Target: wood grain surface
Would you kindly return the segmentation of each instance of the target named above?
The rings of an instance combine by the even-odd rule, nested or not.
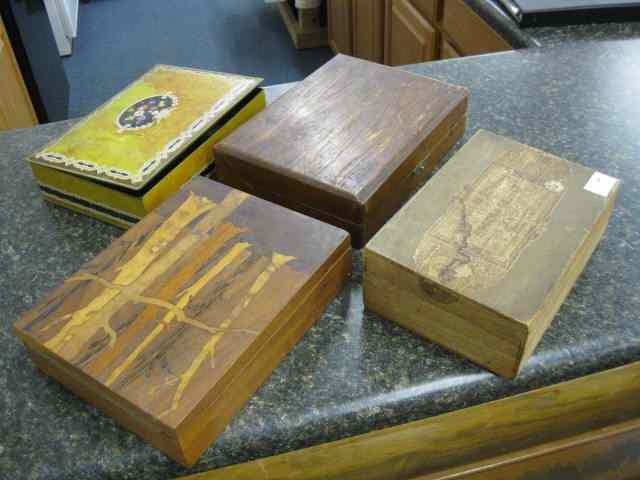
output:
[[[607,196],[595,194],[584,188],[595,172],[582,166],[480,130],[379,233],[366,247],[365,297],[369,307],[503,375],[514,376],[531,353],[587,262],[604,232],[616,198],[619,182],[615,182]],[[404,301],[393,302],[395,294]]]
[[[184,463],[193,463],[308,327],[315,321],[342,283],[348,271],[349,259],[348,235],[343,231],[203,178],[191,181],[175,196],[126,233],[16,323],[15,328],[45,370],[94,403],[102,407],[132,429]]]
[[[188,477],[189,480],[383,480],[394,479],[439,480],[478,479],[486,480],[635,479],[640,473],[640,405],[637,400],[640,393],[640,362],[495,401],[378,431]]]
[[[388,191],[404,190],[403,181],[465,117],[468,93],[465,89],[362,60],[338,55],[216,146],[217,174],[221,181],[297,210],[324,212],[324,221],[335,218],[334,224],[364,226],[368,218],[384,208]],[[374,232],[366,231],[359,244],[367,240]],[[349,229],[356,238],[358,232],[355,227]]]

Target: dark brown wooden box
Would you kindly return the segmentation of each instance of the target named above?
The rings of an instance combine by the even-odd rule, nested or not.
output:
[[[606,229],[619,188],[618,180],[580,165],[481,130],[378,232],[365,249],[364,295],[367,307],[503,376],[515,377],[532,353],[591,256]]]
[[[462,135],[465,129],[468,93],[465,89],[400,70],[342,55],[338,55],[217,145],[215,151],[217,162],[216,178],[225,183],[345,229],[351,233],[354,246],[361,247],[393,214]]]
[[[330,300],[339,292],[351,266],[349,238],[346,232],[202,177],[189,183],[69,279],[14,325],[15,329],[41,369],[182,464],[192,465],[224,428],[285,355],[319,317]]]

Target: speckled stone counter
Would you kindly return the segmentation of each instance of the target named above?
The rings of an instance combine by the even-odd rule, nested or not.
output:
[[[551,26],[547,27],[527,28],[522,30],[528,35],[544,46],[552,46],[561,45],[568,42],[583,41],[602,41],[636,39],[640,39],[640,22],[629,22],[627,23],[616,23],[596,24],[574,25],[559,27]]]
[[[47,292],[108,244],[120,231],[96,221],[44,203],[22,158],[64,129],[58,124],[0,135],[0,223],[0,280],[2,313],[0,329],[0,478],[61,480],[108,479],[165,479],[317,444],[474,405],[640,360],[640,296],[637,289],[640,273],[640,41],[571,44],[554,49],[540,48],[412,66],[408,70],[467,86],[471,92],[467,139],[479,128],[488,129],[621,178],[623,182],[619,199],[605,237],[521,376],[515,381],[504,380],[362,309],[361,257],[357,253],[355,271],[347,287],[317,323],[291,352],[223,434],[192,469],[184,469],[39,372],[11,330],[11,323]]]

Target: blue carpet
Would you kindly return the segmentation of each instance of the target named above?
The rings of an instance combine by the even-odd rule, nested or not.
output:
[[[261,0],[91,0],[80,4],[78,37],[75,41],[73,55],[64,59],[63,63],[71,86],[70,117],[85,115],[112,96],[155,64],[163,63],[265,77],[264,85],[268,85],[300,80],[331,58],[333,53],[327,48],[296,50],[281,19],[276,4],[266,4]]]

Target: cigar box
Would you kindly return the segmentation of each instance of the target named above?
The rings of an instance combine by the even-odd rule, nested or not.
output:
[[[465,89],[389,67],[342,55],[338,55],[288,92],[216,146],[217,178],[227,184],[348,230],[356,247],[361,247],[417,188],[436,164],[464,133],[468,93]]]
[[[619,188],[619,181],[607,175],[485,131],[479,131],[378,233],[365,248],[364,296],[367,307],[503,376],[514,378],[529,358],[594,251],[606,229]]]
[[[159,64],[73,127],[69,131],[34,154],[28,159],[45,199],[125,228],[129,227],[174,193],[193,176],[210,167],[213,161],[213,145],[265,106],[264,92],[258,87],[262,79],[163,65]]]
[[[328,302],[339,292],[351,267],[349,234],[334,227],[199,176],[185,185],[177,194],[148,215],[67,280],[15,324],[15,329],[40,369],[182,464],[189,465],[211,444],[280,361],[322,313]]]

